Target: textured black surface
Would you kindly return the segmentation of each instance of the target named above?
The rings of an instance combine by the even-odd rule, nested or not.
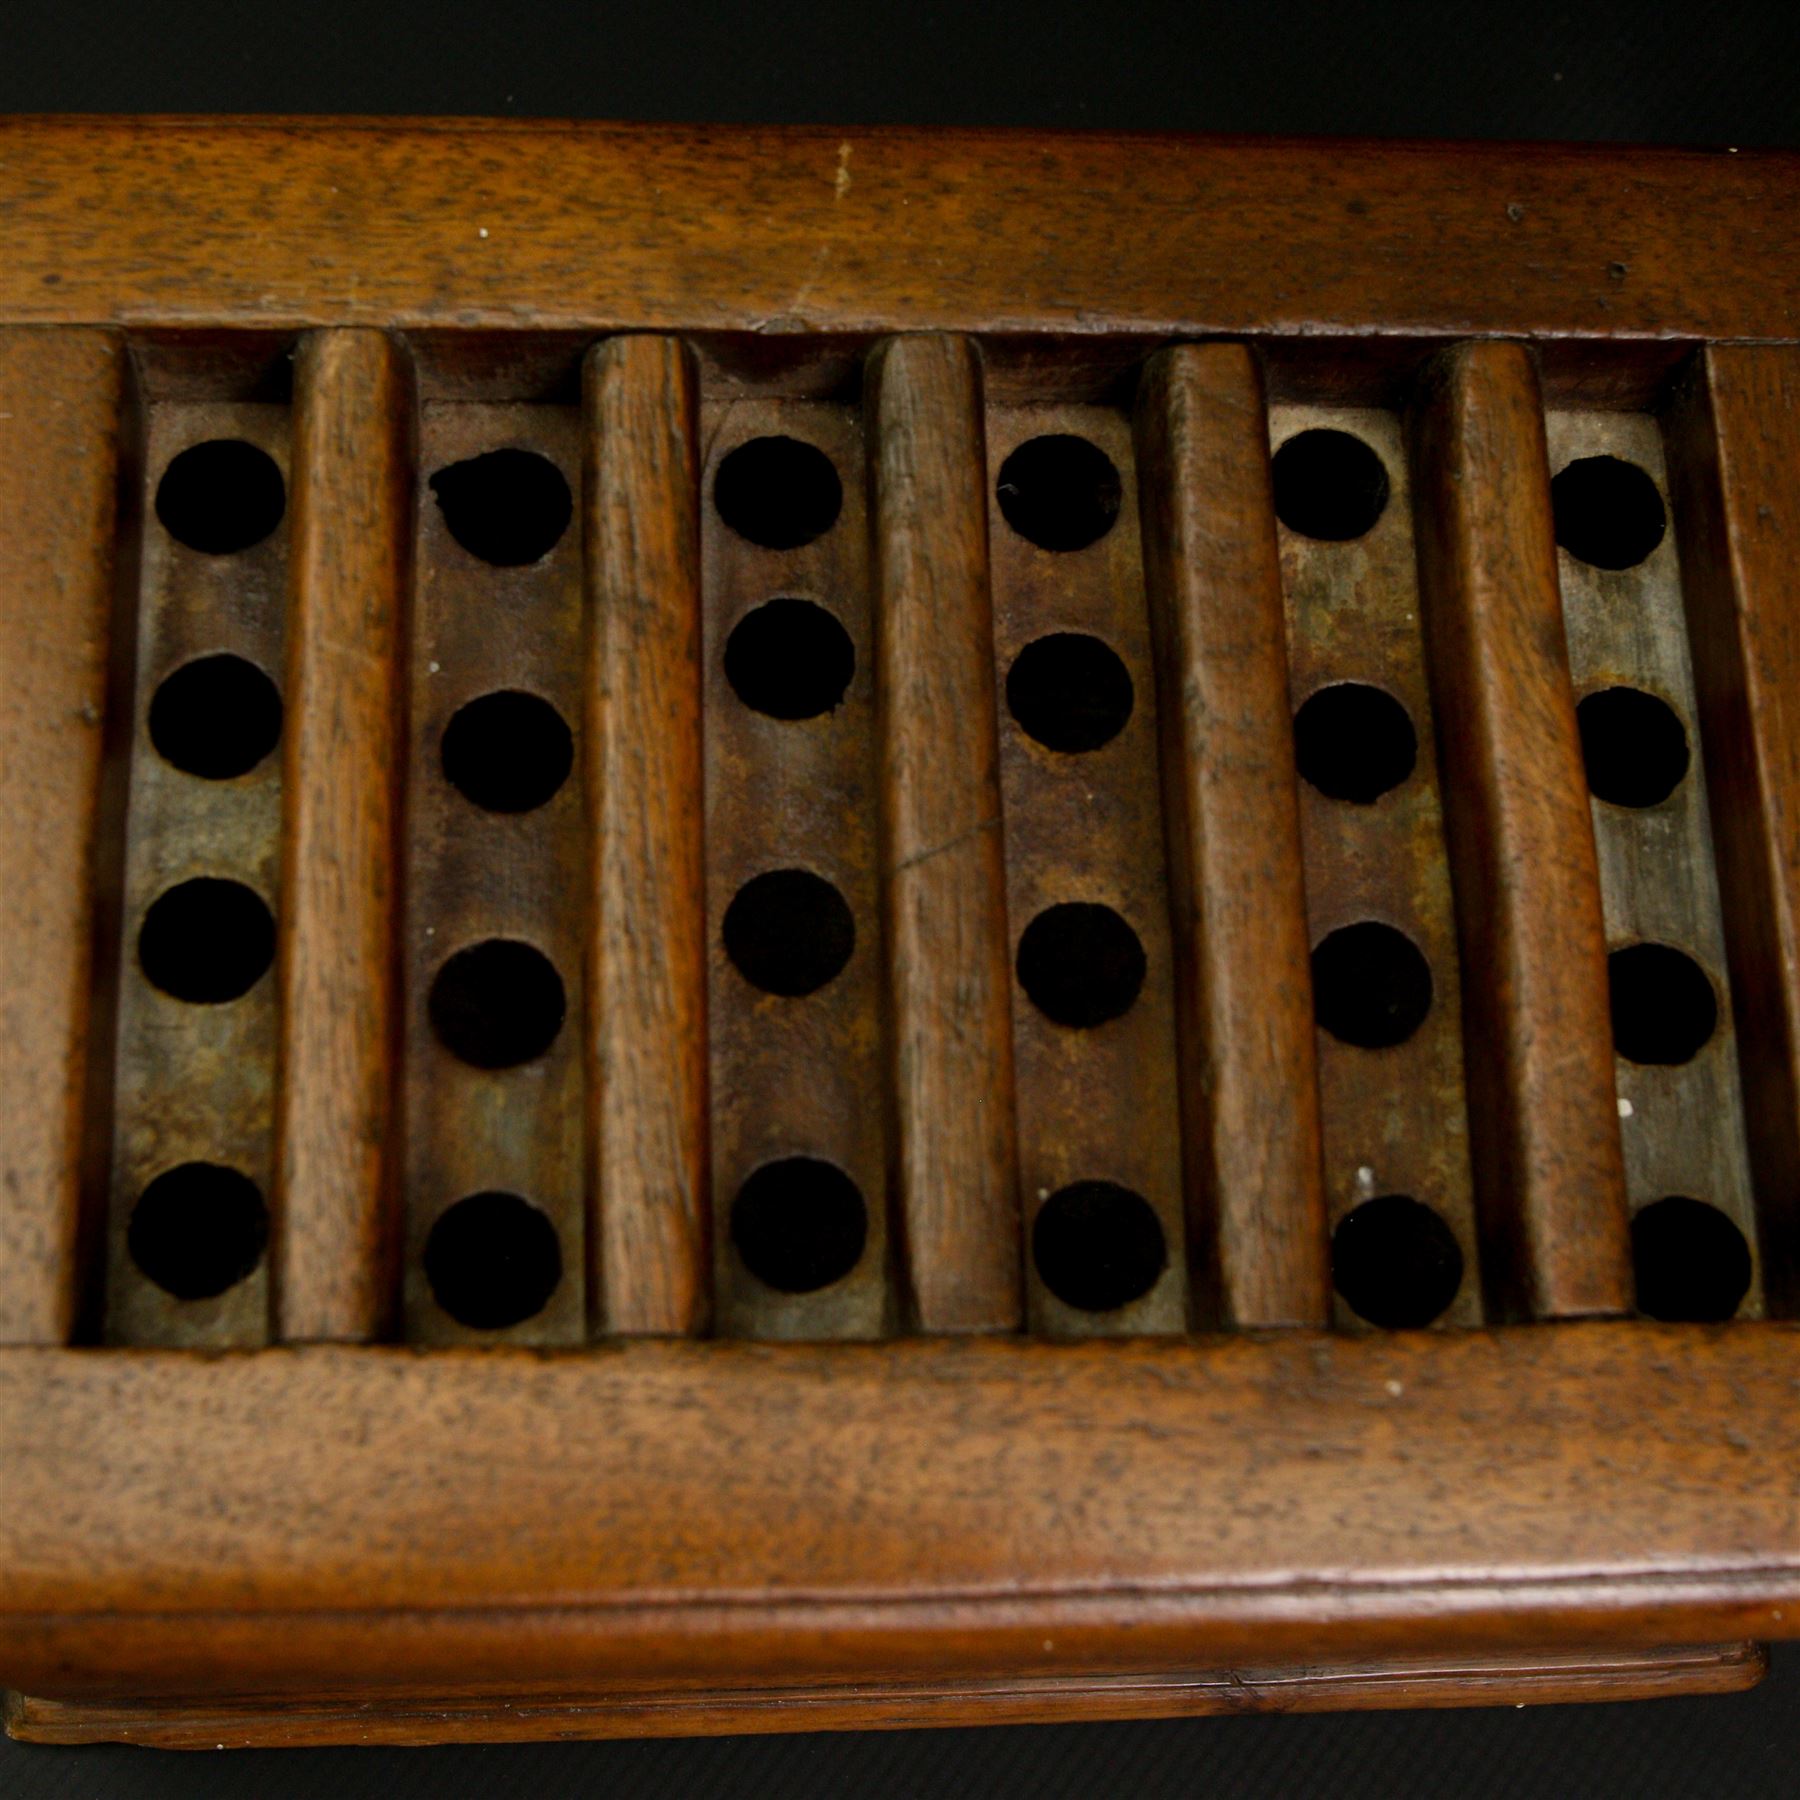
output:
[[[563,0],[396,0],[248,6],[237,0],[126,7],[103,0],[12,0],[0,68],[0,111],[405,112],[770,122],[976,124],[1780,145],[1800,144],[1800,7],[1612,0],[1318,5],[1279,0],[1239,6],[1051,0],[1002,8],[883,0],[742,0],[689,11],[655,0],[608,6]],[[1800,1651],[1778,1651],[1771,1680],[1751,1696],[1606,1707],[1212,1720],[1051,1728],[424,1751],[319,1751],[191,1757],[109,1748],[62,1752],[0,1743],[0,1794],[7,1800],[122,1800],[258,1796],[258,1800],[537,1800],[564,1795],[679,1800],[751,1795],[1062,1800],[1095,1797],[1508,1797],[1793,1795],[1800,1783]]]

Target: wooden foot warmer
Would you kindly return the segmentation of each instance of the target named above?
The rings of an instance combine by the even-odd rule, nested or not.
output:
[[[11,120],[0,134],[0,1677],[17,1737],[185,1746],[561,1738],[1637,1697],[1746,1688],[1800,1615],[1800,163],[1757,154],[453,123]]]

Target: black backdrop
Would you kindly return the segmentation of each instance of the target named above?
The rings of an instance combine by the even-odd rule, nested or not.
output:
[[[1800,0],[1708,5],[1692,0],[1416,0],[1129,5],[1126,0],[1041,0],[1029,7],[884,0],[731,0],[686,10],[672,0],[322,0],[249,9],[238,0],[14,0],[0,12],[0,110],[474,114],[704,121],[975,124],[1800,146]],[[416,1800],[784,1796],[1160,1799],[1164,1796],[1502,1797],[1790,1795],[1800,1789],[1800,1646],[1752,1696],[1627,1706],[1177,1722],[657,1743],[391,1751],[336,1750],[185,1757],[113,1748],[61,1752],[0,1743],[0,1797],[10,1800],[128,1800],[162,1796]]]

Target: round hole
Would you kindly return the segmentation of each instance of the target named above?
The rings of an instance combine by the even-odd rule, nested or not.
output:
[[[820,537],[837,522],[844,498],[839,476],[829,457],[816,446],[783,434],[753,438],[731,450],[720,462],[714,481],[714,506],[727,526],[740,536],[760,546],[780,550],[795,549]]]
[[[193,445],[174,456],[158,484],[155,507],[159,521],[172,537],[187,547],[213,556],[243,552],[273,534],[285,512],[285,486],[279,467],[267,452],[241,439],[216,439]]]
[[[433,473],[429,483],[449,533],[461,547],[487,563],[507,567],[528,565],[546,556],[565,534],[574,512],[571,491],[562,470],[542,454],[508,446],[451,464]]]
[[[207,779],[222,780],[245,775],[272,752],[280,738],[284,707],[274,682],[257,665],[233,654],[214,654],[184,664],[158,684],[147,715],[151,741],[158,753],[176,769]]]
[[[791,868],[770,871],[752,878],[739,889],[726,910],[722,932],[725,949],[734,966],[752,985],[765,992],[788,997],[806,996],[825,986],[845,968],[855,947],[855,922],[849,906],[835,886],[809,871]]]
[[[821,606],[802,599],[781,597],[768,601],[746,614],[733,629],[725,646],[725,674],[740,701],[757,712],[785,721],[807,720],[833,710],[842,702],[855,670],[855,651],[851,638],[839,620]]]
[[[999,472],[996,492],[1002,516],[1013,530],[1040,548],[1058,552],[1079,551],[1104,537],[1114,525],[1122,504],[1122,481],[1117,467],[1101,449],[1087,439],[1067,434],[1046,434],[1027,440],[1007,456]]]
[[[441,738],[441,762],[446,779],[471,802],[488,811],[519,814],[543,805],[563,786],[573,767],[573,740],[569,727],[555,707],[535,694],[505,689],[471,700],[454,714]]]
[[[1402,1044],[1415,1033],[1429,1012],[1433,995],[1431,971],[1425,957],[1405,934],[1383,923],[1363,921],[1332,932],[1313,950],[1311,961],[1317,1024],[1345,1044],[1378,1050]]]
[[[1667,799],[1688,773],[1690,754],[1686,729],[1673,708],[1656,696],[1630,687],[1613,687],[1585,695],[1576,709],[1589,788],[1601,800],[1634,809],[1653,806]]]
[[[270,968],[275,953],[275,923],[266,902],[246,885],[230,880],[198,877],[167,889],[147,908],[138,936],[138,956],[144,974],[156,988],[180,1000],[197,1004],[219,1004],[237,999],[248,991]]]
[[[543,1055],[555,1040],[567,1015],[564,985],[551,961],[533,945],[494,937],[456,952],[441,966],[431,986],[428,1007],[433,1030],[451,1052],[474,1067],[493,1070],[517,1066]]]
[[[739,1189],[731,1210],[731,1239],[746,1268],[764,1285],[787,1294],[811,1293],[847,1277],[861,1259],[867,1240],[867,1208],[857,1185],[841,1170],[826,1161],[796,1156],[767,1164],[754,1171]]]
[[[1019,982],[1034,1005],[1056,1023],[1077,1028],[1092,1028],[1123,1015],[1136,1002],[1146,976],[1146,956],[1133,928],[1112,908],[1095,903],[1061,903],[1039,913],[1020,936],[1016,966]]]
[[[1333,1282],[1348,1306],[1368,1323],[1390,1329],[1417,1329],[1433,1323],[1450,1306],[1460,1287],[1464,1268],[1462,1250],[1446,1222],[1430,1207],[1405,1195],[1384,1195],[1365,1201],[1340,1220],[1331,1238]]]
[[[1055,752],[1078,753],[1095,750],[1114,739],[1129,721],[1134,705],[1134,687],[1125,664],[1111,648],[1096,636],[1074,633],[1054,633],[1030,642],[1013,661],[1006,680],[1007,705],[1014,719],[1031,738]]]
[[[1272,459],[1274,506],[1280,522],[1299,534],[1316,540],[1347,541],[1363,536],[1378,522],[1387,505],[1390,489],[1387,471],[1378,454],[1364,441],[1339,429],[1315,428],[1302,431],[1284,441]]]
[[[542,1312],[562,1278],[562,1258],[557,1232],[550,1219],[537,1207],[514,1193],[492,1191],[473,1194],[456,1201],[439,1216],[429,1233],[423,1255],[424,1271],[438,1306],[460,1325],[479,1330],[502,1330],[519,1324]]]
[[[1750,1249],[1739,1226],[1717,1208],[1691,1197],[1668,1196],[1643,1207],[1631,1221],[1638,1310],[1651,1318],[1671,1322],[1720,1322],[1733,1318],[1749,1289],[1753,1272]]]
[[[231,1167],[197,1161],[176,1166],[155,1177],[138,1197],[128,1225],[127,1248],[134,1264],[152,1283],[183,1301],[214,1298],[248,1277],[261,1261],[268,1239],[268,1218],[264,1199],[255,1182]]]
[[[1654,480],[1639,466],[1608,454],[1574,459],[1552,478],[1551,493],[1556,541],[1575,558],[1602,569],[1623,570],[1644,561],[1660,544],[1666,532],[1666,509]]]
[[[1039,1209],[1032,1231],[1032,1255],[1043,1284],[1064,1304],[1088,1312],[1111,1312],[1149,1293],[1167,1266],[1167,1246],[1160,1219],[1142,1195],[1109,1181],[1091,1180],[1068,1185],[1051,1194]]]
[[[1322,688],[1308,697],[1296,713],[1294,723],[1296,762],[1300,775],[1327,797],[1367,805],[1408,780],[1416,765],[1418,746],[1415,729],[1406,708],[1388,692],[1370,685],[1348,682]]]
[[[1718,1022],[1717,996],[1709,977],[1690,956],[1667,945],[1642,942],[1612,952],[1608,959],[1611,1018],[1615,1048],[1621,1057],[1638,1064],[1673,1065],[1688,1062],[1711,1039]]]

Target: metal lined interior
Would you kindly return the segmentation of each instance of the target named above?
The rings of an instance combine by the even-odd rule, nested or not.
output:
[[[865,1340],[912,1329],[944,1241],[909,1226],[901,1192],[892,869],[883,864],[897,740],[879,715],[881,609],[940,581],[946,623],[967,598],[931,560],[931,514],[907,515],[903,468],[879,474],[884,420],[905,417],[919,444],[958,443],[923,385],[871,408],[858,371],[749,373],[700,362],[691,553],[700,575],[691,632],[702,708],[707,1135],[699,1275],[718,1336]],[[596,674],[589,613],[620,553],[598,542],[589,503],[602,444],[564,382],[482,366],[480,400],[440,398],[455,362],[437,342],[418,414],[404,692],[403,843],[396,954],[403,1008],[393,1208],[405,1340],[573,1347],[606,1332],[594,1281],[597,1218],[589,931],[604,820],[588,754]],[[1015,361],[979,403],[979,440],[950,472],[984,525],[999,801],[991,829],[1003,858],[1019,1226],[1016,1253],[1028,1332],[1057,1338],[1210,1330],[1211,1196],[1196,1194],[1176,1042],[1178,998],[1159,698],[1129,379],[1075,400]],[[1415,491],[1401,394],[1347,406],[1327,380],[1243,423],[1274,458],[1271,504],[1296,744],[1309,970],[1269,973],[1313,982],[1335,1327],[1474,1326],[1488,1318],[1489,1220],[1478,1221],[1471,1161],[1463,954],[1445,830],[1465,799],[1441,781],[1432,656],[1418,569],[1428,496]],[[244,1347],[268,1342],[282,1226],[271,1158],[279,1018],[273,960],[240,992],[187,1000],[155,983],[140,944],[153,903],[190,879],[237,883],[274,912],[282,844],[280,749],[233,773],[179,768],[150,727],[161,685],[198,658],[238,657],[282,691],[288,568],[286,515],[251,543],[193,548],[157,496],[179,453],[212,440],[243,441],[290,483],[286,404],[217,397],[184,365],[184,395],[147,406],[136,652],[107,1216],[103,1338],[114,1343]],[[1684,776],[1649,804],[1591,803],[1608,949],[1665,944],[1693,958],[1717,1004],[1704,1044],[1678,1061],[1616,1060],[1619,1124],[1632,1212],[1678,1196],[1718,1209],[1753,1258],[1738,1316],[1765,1309],[1700,732],[1683,617],[1677,518],[1651,552],[1619,570],[1558,552],[1569,688],[1588,743],[1590,695],[1630,687],[1666,703],[1689,753]],[[1627,460],[1669,508],[1656,416],[1553,408],[1545,419],[1552,475],[1584,457]],[[159,1263],[139,1207],[157,1178],[198,1163],[235,1173],[174,1208],[174,1262]],[[1358,444],[1380,474],[1381,501],[1364,524],[1332,480],[1367,487],[1372,466],[1320,446],[1307,483],[1282,472],[1290,444],[1329,436]],[[254,704],[191,687],[194,736]],[[1422,1005],[1411,963],[1343,933],[1373,925],[1409,944],[1429,978]],[[917,532],[923,563],[895,572],[899,530]],[[686,529],[674,515],[636,521],[645,542]],[[931,1024],[952,1045],[965,1024],[951,1004]],[[223,358],[220,394],[243,390],[242,370]],[[631,781],[630,754],[605,762],[608,781]],[[207,963],[206,913],[185,952]],[[1358,1042],[1356,1003],[1382,1014]]]

